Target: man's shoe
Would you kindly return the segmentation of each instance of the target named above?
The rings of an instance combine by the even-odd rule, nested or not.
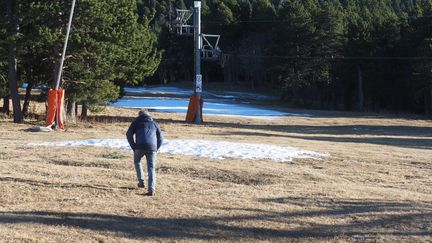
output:
[[[138,188],[145,188],[145,186],[143,182],[139,182],[137,185]]]
[[[149,192],[144,195],[148,196],[155,196],[155,192]]]

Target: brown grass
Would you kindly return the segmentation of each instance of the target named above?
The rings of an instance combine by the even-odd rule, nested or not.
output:
[[[66,132],[34,133],[26,130],[33,125],[42,123],[35,120],[20,125],[12,124],[9,118],[0,118],[0,234],[2,241],[28,241],[73,242],[104,241],[110,242],[157,241],[306,241],[381,241],[385,242],[404,241],[432,241],[432,121],[402,117],[391,117],[331,112],[312,112],[318,116],[312,118],[290,117],[274,120],[266,120],[239,118],[206,117],[203,125],[186,124],[181,114],[154,113],[168,139],[203,139],[294,146],[315,151],[329,152],[331,156],[316,160],[297,160],[285,163],[233,159],[215,160],[177,155],[158,154],[158,188],[156,197],[143,196],[144,191],[137,189],[131,153],[114,149],[87,147],[64,148],[56,147],[29,147],[27,142],[73,140],[96,138],[123,138],[130,121],[134,118],[136,110],[109,108],[101,114],[91,116],[90,121],[68,124]],[[42,110],[32,109],[42,114]]]

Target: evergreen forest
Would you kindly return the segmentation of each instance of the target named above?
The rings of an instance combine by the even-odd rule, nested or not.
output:
[[[218,59],[203,62],[202,72],[204,84],[214,82],[241,88],[276,90],[281,102],[287,106],[304,108],[372,112],[403,112],[432,115],[432,0],[204,0],[202,4],[202,33],[221,35],[219,46],[222,52]],[[62,86],[66,91],[67,112],[75,114],[77,104],[81,104],[84,110],[115,100],[121,95],[123,87],[149,84],[173,84],[194,79],[193,37],[178,36],[172,24],[176,17],[176,9],[193,9],[193,0],[77,0],[71,35],[66,57]],[[32,87],[54,87],[71,5],[71,0],[0,0],[0,96],[4,97],[1,112],[9,112],[9,100],[11,100],[15,122],[21,122],[28,112]],[[22,107],[17,88],[25,82],[27,90]]]

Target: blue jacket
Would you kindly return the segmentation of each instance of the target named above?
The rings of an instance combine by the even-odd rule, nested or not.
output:
[[[162,144],[163,140],[163,135],[161,130],[159,124],[150,117],[151,116],[141,115],[136,120],[132,122],[126,134],[127,139],[131,147],[135,152],[135,149],[156,152],[154,151],[158,151]],[[133,139],[135,134],[135,140]]]

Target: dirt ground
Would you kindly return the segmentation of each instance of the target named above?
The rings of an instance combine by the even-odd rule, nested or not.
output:
[[[12,124],[10,118],[0,118],[0,241],[23,242],[103,242],[166,241],[170,242],[211,241],[276,241],[314,242],[319,241],[432,242],[432,122],[428,120],[394,116],[331,112],[303,111],[315,117],[286,117],[275,120],[205,116],[203,125],[186,124],[183,115],[163,113],[152,113],[159,122],[167,139],[201,139],[292,146],[319,152],[327,152],[331,156],[318,159],[299,159],[291,162],[279,163],[268,160],[247,160],[233,159],[217,160],[159,153],[157,164],[158,187],[156,197],[143,196],[144,190],[137,190],[131,152],[95,147],[31,147],[30,142],[76,140],[98,138],[124,138],[127,127],[137,114],[133,109],[107,108],[103,113],[91,116],[89,122],[68,123],[65,132],[31,132],[27,129],[43,122],[33,119],[24,124]],[[33,106],[32,112],[44,114]]]

